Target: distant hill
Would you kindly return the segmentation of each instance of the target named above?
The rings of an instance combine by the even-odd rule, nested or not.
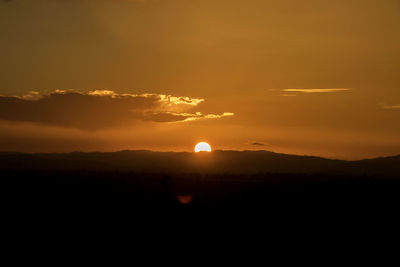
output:
[[[239,174],[280,173],[308,173],[313,174],[317,173],[349,175],[377,175],[400,176],[400,156],[354,161],[333,160],[316,157],[281,154],[265,151],[216,151],[209,153],[165,152],[139,151],[120,151],[105,153],[98,152],[86,153],[81,152],[65,153],[44,154],[0,153],[0,169],[5,170],[73,170],[110,171],[128,171],[140,173],[174,173]]]

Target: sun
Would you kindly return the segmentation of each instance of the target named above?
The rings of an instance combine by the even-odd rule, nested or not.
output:
[[[196,153],[201,152],[211,152],[212,150],[211,146],[207,143],[205,142],[201,142],[196,145],[194,150]]]

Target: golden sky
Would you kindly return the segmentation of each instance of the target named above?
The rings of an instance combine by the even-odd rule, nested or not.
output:
[[[400,154],[400,0],[340,0],[336,1],[314,0],[303,1],[293,0],[133,0],[0,0],[0,150],[36,152],[93,151],[111,151],[125,149],[139,149],[191,151],[197,141],[209,141],[215,149],[263,149],[286,153],[307,154],[350,159]]]

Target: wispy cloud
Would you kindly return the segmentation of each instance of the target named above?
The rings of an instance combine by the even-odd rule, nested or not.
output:
[[[286,92],[292,92],[309,93],[330,93],[348,91],[353,90],[350,88],[327,88],[325,89],[284,89],[281,91]]]
[[[250,145],[255,146],[268,146],[268,144],[261,142],[255,141],[253,141],[249,143]]]
[[[400,109],[400,104],[396,104],[398,105],[386,105],[382,107],[385,109]]]
[[[159,102],[168,106],[183,105],[196,106],[202,102],[206,101],[203,99],[187,97],[179,97],[170,95],[160,94],[149,93],[143,94],[121,94],[111,90],[93,90],[95,91],[90,91],[86,94],[93,96],[108,96],[112,98],[129,97],[155,97],[159,98]],[[63,90],[57,90],[54,92],[59,93],[64,93],[67,91]]]
[[[194,114],[186,114],[189,116],[182,122],[197,121],[195,120],[213,119],[219,119],[225,117],[229,117],[234,116],[234,113],[230,112],[225,112],[221,114],[205,114],[205,115],[199,112],[198,112]]]

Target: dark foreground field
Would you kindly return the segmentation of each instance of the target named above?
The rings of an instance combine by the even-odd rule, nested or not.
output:
[[[244,166],[238,166],[241,158],[235,158],[237,154],[214,154],[212,158],[199,158],[195,161],[197,168],[189,168],[187,160],[195,156],[191,154],[154,154],[147,152],[120,152],[123,154],[57,154],[51,155],[3,154],[0,172],[3,201],[3,215],[17,224],[52,222],[83,222],[87,221],[118,224],[145,221],[153,217],[161,228],[165,223],[177,221],[184,224],[201,221],[214,222],[219,219],[234,218],[235,223],[244,222],[252,224],[260,221],[280,227],[302,226],[333,227],[353,223],[358,225],[378,221],[392,221],[397,215],[400,202],[400,180],[398,158],[381,159],[369,161],[353,162],[332,161],[318,158],[291,156],[257,152],[248,154],[243,158]],[[207,169],[211,163],[217,161],[223,166],[223,171],[219,172],[216,166]],[[137,165],[139,160],[144,160],[147,165]],[[116,166],[110,158],[115,158],[114,162],[125,163]],[[230,162],[233,171],[229,172]],[[100,162],[109,162],[108,166]],[[175,159],[181,157],[186,161]],[[141,169],[136,166],[147,166]]]
[[[368,215],[376,215],[390,210],[397,211],[400,200],[400,179],[396,177],[368,176],[335,176],[320,174],[286,174],[228,175],[187,174],[183,175],[147,174],[140,174],[129,172],[107,171],[36,171],[1,171],[2,194],[7,197],[5,203],[11,213],[19,214],[30,213],[33,217],[55,215],[87,216],[91,214],[119,214],[124,216],[133,217],[138,213],[147,211],[157,213],[171,212],[189,215],[213,213],[251,213],[258,216],[269,216],[273,214],[304,216],[316,216],[326,214],[343,216]]]

